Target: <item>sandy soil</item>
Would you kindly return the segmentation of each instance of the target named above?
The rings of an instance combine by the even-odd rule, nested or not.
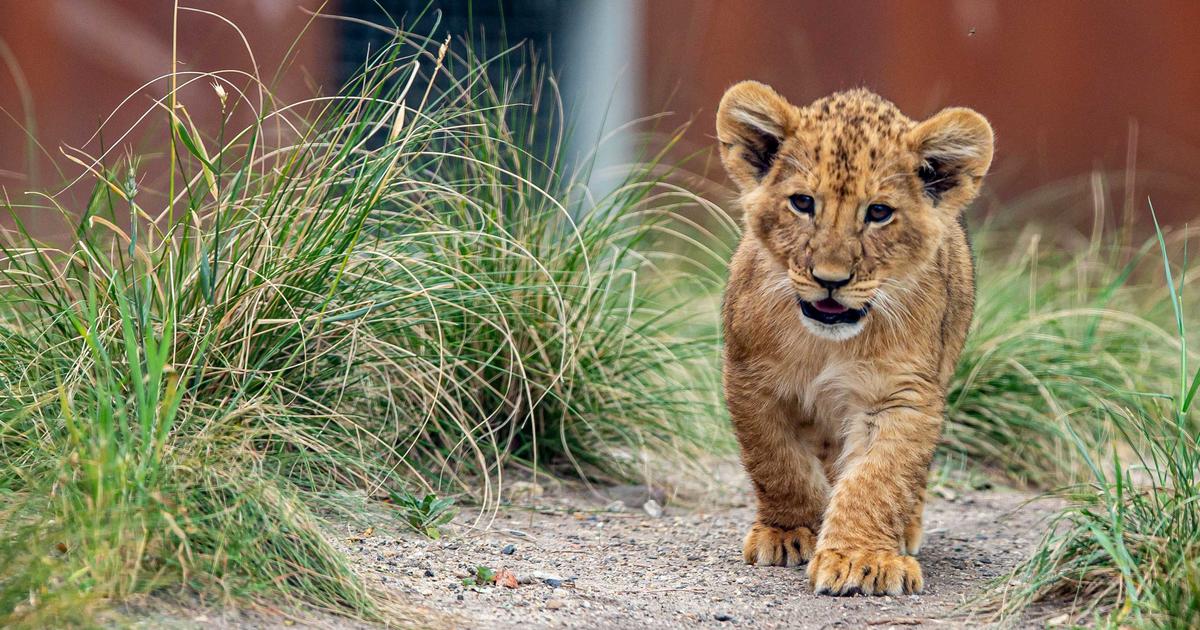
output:
[[[1028,502],[1034,495],[1010,490],[966,491],[952,484],[933,488],[926,513],[926,541],[920,555],[927,586],[920,596],[823,598],[810,593],[803,568],[751,567],[741,562],[741,539],[753,516],[752,496],[735,461],[714,466],[707,490],[668,497],[664,490],[632,485],[588,491],[560,486],[550,491],[524,481],[509,485],[507,505],[494,513],[463,508],[440,541],[433,541],[409,531],[385,509],[330,528],[327,536],[371,586],[396,602],[406,625],[441,628],[675,628],[679,627],[828,628],[954,628],[992,625],[987,617],[963,607],[1030,553],[1055,506]],[[205,609],[186,602],[166,606],[158,597],[146,606],[125,605],[122,617],[136,627],[225,628],[229,629],[315,627],[327,630],[373,627],[367,624],[310,612],[290,619],[277,611]],[[495,584],[464,586],[480,567],[512,573],[511,588]],[[1018,620],[1007,627],[1042,627],[1044,623]]]
[[[740,540],[754,513],[751,505],[727,505],[710,509],[667,506],[662,512],[641,506],[652,495],[643,486],[605,490],[605,496],[561,491],[532,500],[532,508],[505,508],[495,515],[490,527],[472,526],[479,513],[465,510],[456,520],[457,532],[438,542],[381,526],[364,539],[349,530],[335,542],[371,584],[428,609],[449,615],[449,626],[469,628],[606,628],[745,627],[766,628],[957,627],[987,625],[987,619],[959,609],[1028,554],[1042,533],[1049,506],[1025,503],[1032,495],[1002,489],[932,497],[927,510],[927,541],[921,555],[927,586],[920,596],[831,598],[812,595],[802,568],[749,567],[740,558]],[[511,572],[519,582],[515,587],[462,585],[479,566]]]

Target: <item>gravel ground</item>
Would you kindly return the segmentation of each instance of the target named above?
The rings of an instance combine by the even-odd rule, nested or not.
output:
[[[926,578],[925,592],[919,596],[828,598],[811,594],[802,568],[750,567],[741,562],[740,540],[754,513],[747,504],[700,509],[669,506],[659,513],[660,493],[648,508],[640,507],[649,494],[643,486],[609,489],[607,496],[561,491],[529,501],[533,507],[502,509],[485,528],[478,512],[463,511],[449,536],[437,542],[381,526],[364,538],[349,531],[334,541],[370,583],[402,599],[449,616],[450,626],[471,628],[673,628],[682,626],[779,628],[952,627],[987,625],[985,620],[958,612],[959,607],[1027,555],[1041,534],[1049,505],[1025,504],[1031,495],[1003,490],[932,496],[927,509],[926,543],[920,555]],[[479,566],[511,572],[518,582],[513,589],[496,585],[464,587],[463,583]]]
[[[704,490],[678,491],[691,501],[640,485],[589,491],[560,485],[550,492],[526,481],[508,485],[506,506],[493,513],[463,508],[440,541],[430,540],[401,527],[394,515],[382,510],[328,530],[328,537],[372,588],[378,589],[393,603],[403,626],[446,628],[796,628],[958,628],[990,625],[986,617],[963,612],[963,606],[1032,551],[1054,505],[1027,502],[1034,495],[1010,490],[962,491],[939,485],[930,495],[926,513],[926,540],[920,555],[927,586],[920,596],[830,598],[811,594],[803,568],[751,567],[741,561],[741,540],[754,515],[746,480],[735,462],[721,462],[708,469],[712,474]],[[260,629],[319,628],[326,630],[370,629],[376,626],[310,611],[291,618],[276,610],[211,609],[191,601],[152,599],[124,604],[111,627]],[[480,566],[499,573],[503,585],[465,586]],[[1031,618],[1005,624],[1010,627],[1044,627]]]

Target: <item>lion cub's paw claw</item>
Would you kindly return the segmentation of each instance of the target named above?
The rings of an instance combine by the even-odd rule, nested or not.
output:
[[[802,526],[790,529],[786,529],[755,523],[746,536],[743,550],[746,563],[762,566],[795,566],[805,563],[812,557],[815,547],[816,537],[810,529]]]
[[[923,587],[923,578],[919,563],[912,556],[903,556],[894,552],[850,551],[823,549],[815,553],[808,567],[808,575],[813,591],[820,595],[848,596],[860,594],[875,595],[895,595],[919,593]]]

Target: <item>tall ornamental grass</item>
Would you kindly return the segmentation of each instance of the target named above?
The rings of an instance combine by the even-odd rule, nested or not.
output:
[[[979,231],[977,305],[974,321],[948,395],[945,446],[1032,488],[1050,488],[1077,480],[1090,473],[1076,446],[1079,439],[1096,448],[1121,438],[1119,424],[1112,422],[1112,409],[1146,402],[1137,392],[1160,391],[1171,386],[1179,342],[1167,326],[1171,316],[1170,305],[1163,294],[1160,274],[1154,268],[1154,241],[1131,247],[1127,235],[1097,230],[1082,247],[1050,241],[1049,235],[1067,230],[1062,227],[1034,227],[1020,232],[992,224]]]
[[[1166,294],[1171,320],[1169,338],[1148,334],[1137,348],[1144,352],[1165,352],[1175,357],[1159,388],[1124,388],[1121,382],[1101,383],[1110,393],[1097,408],[1097,418],[1110,428],[1110,439],[1102,443],[1088,437],[1093,428],[1082,422],[1068,422],[1064,428],[1074,449],[1073,459],[1084,463],[1085,472],[1078,481],[1054,491],[1064,507],[1052,520],[1036,552],[996,587],[988,602],[1010,616],[1042,601],[1041,610],[1061,624],[1130,628],[1196,628],[1200,623],[1200,439],[1194,412],[1200,377],[1188,348],[1188,323],[1192,320],[1183,297],[1188,269],[1185,246],[1174,264],[1164,233],[1158,229],[1150,244],[1161,263],[1160,291]]]
[[[690,299],[711,292],[710,262],[688,260],[671,240],[707,240],[707,232],[674,212],[699,200],[667,183],[668,167],[656,153],[620,168],[603,194],[588,189],[592,167],[563,159],[564,124],[553,82],[535,65],[512,64],[519,51],[482,61],[466,47],[399,34],[339,94],[296,103],[277,103],[264,82],[240,72],[172,72],[170,93],[146,113],[170,124],[162,154],[137,157],[115,147],[94,155],[67,153],[93,187],[85,205],[69,205],[67,196],[34,192],[9,208],[15,228],[3,232],[0,272],[0,626],[40,626],[90,622],[107,603],[141,593],[196,592],[206,601],[298,605],[373,620],[403,613],[356,577],[321,535],[319,513],[407,486],[468,495],[495,506],[508,466],[604,480],[644,475],[651,453],[677,463],[728,438],[714,428],[712,366],[717,354],[710,313]],[[21,222],[32,210],[62,217],[65,238],[42,238]],[[209,130],[195,125],[189,111],[219,107],[223,123]],[[185,102],[178,96],[187,86],[212,84],[207,102]],[[249,110],[255,123],[236,129],[230,121]]]

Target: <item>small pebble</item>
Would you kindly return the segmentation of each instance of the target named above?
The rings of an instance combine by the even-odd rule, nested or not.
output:
[[[566,605],[565,601],[558,599],[551,599],[546,601],[546,608],[553,610],[561,609]]]
[[[731,615],[724,613],[714,613],[714,619],[721,622],[728,622],[733,621],[733,617]]]
[[[508,492],[510,500],[515,501],[526,501],[542,497],[544,493],[544,488],[535,483],[521,481],[513,484],[509,487]]]
[[[653,518],[658,518],[662,516],[663,510],[659,503],[653,499],[648,499],[642,507],[644,511]]]
[[[544,580],[544,583],[553,588],[558,588],[562,586],[562,580],[554,578],[548,578]]]
[[[431,578],[435,576],[434,572],[430,569],[426,568],[424,572],[424,577],[429,578]]]
[[[513,555],[515,551],[515,545],[509,544],[504,546],[501,550],[501,554],[506,555]]]

